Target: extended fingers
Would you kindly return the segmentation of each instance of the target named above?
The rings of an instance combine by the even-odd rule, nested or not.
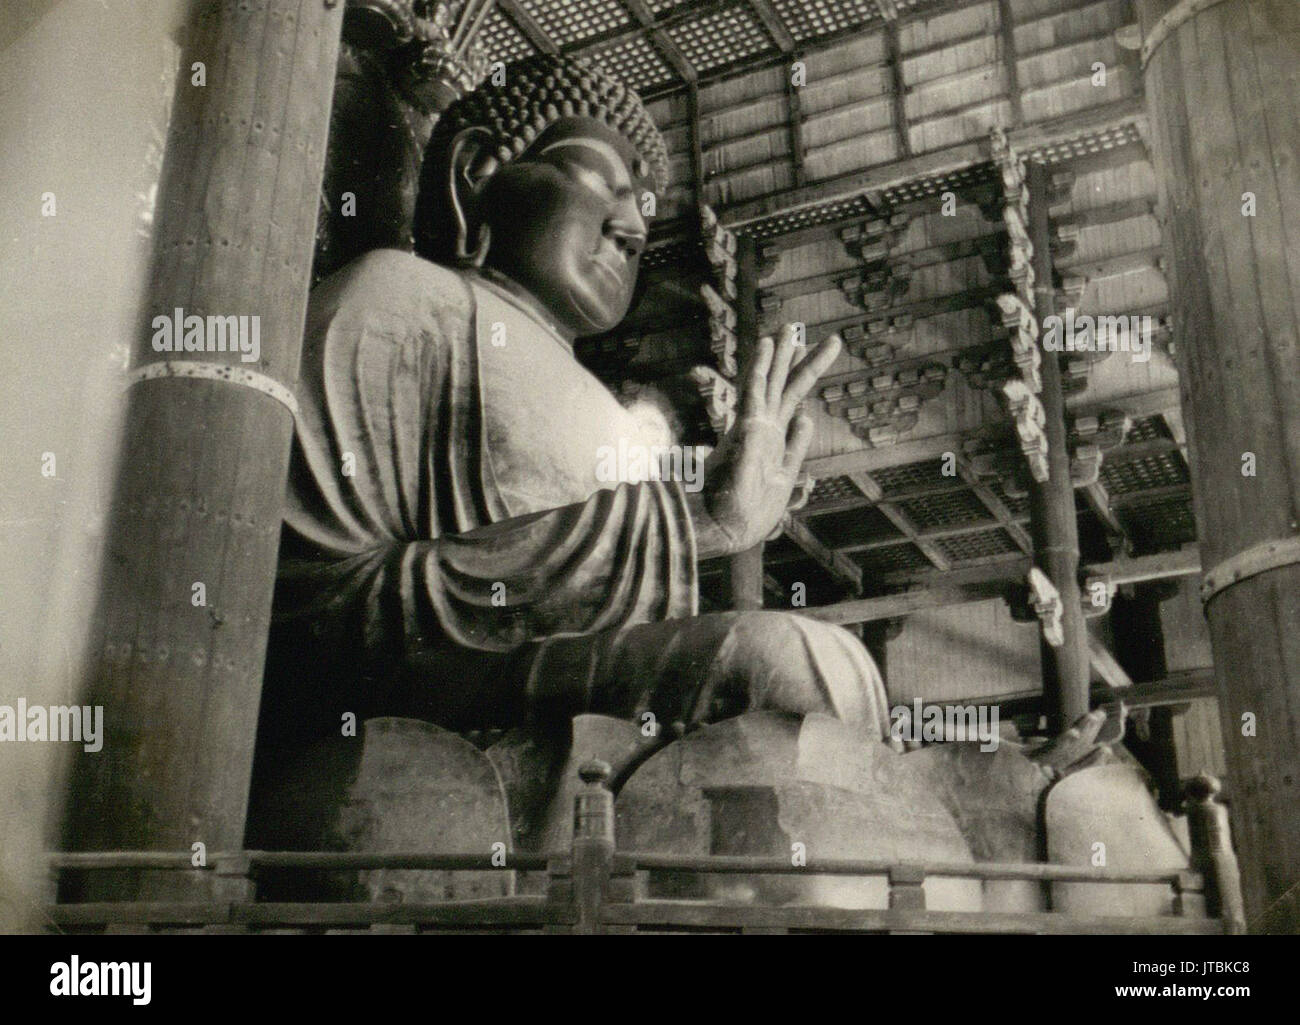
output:
[[[842,345],[838,335],[831,335],[821,343],[801,364],[797,372],[790,380],[783,393],[779,409],[782,416],[789,417],[833,363],[840,353]]]
[[[769,337],[764,337],[759,340],[752,353],[744,377],[744,390],[741,396],[741,414],[758,413],[766,407],[768,378],[773,358],[773,340]]]
[[[795,346],[796,330],[790,323],[782,327],[776,346],[767,384],[767,400],[771,408],[775,409],[779,407],[786,384],[790,368],[795,359]]]
[[[799,471],[810,447],[814,432],[814,423],[807,414],[801,412],[795,417],[787,445],[783,465],[784,471],[793,478]]]

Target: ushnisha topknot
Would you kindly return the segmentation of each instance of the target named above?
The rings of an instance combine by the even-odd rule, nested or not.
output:
[[[653,178],[657,192],[663,194],[668,180],[668,158],[664,141],[637,94],[589,58],[540,54],[508,64],[504,70],[504,85],[494,85],[490,76],[477,89],[453,103],[439,118],[429,143],[429,152],[440,152],[460,130],[475,126],[494,134],[497,158],[504,164],[521,155],[550,125],[566,117],[582,116],[597,119],[630,140],[645,165],[640,171]]]

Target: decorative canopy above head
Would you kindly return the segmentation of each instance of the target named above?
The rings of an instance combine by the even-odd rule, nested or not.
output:
[[[663,193],[668,181],[668,158],[664,141],[637,94],[589,58],[540,54],[499,67],[479,87],[450,106],[440,118],[429,144],[430,152],[446,147],[457,132],[472,127],[487,129],[494,136],[497,158],[504,164],[521,155],[551,125],[566,117],[590,117],[602,122],[628,139],[646,166],[636,169],[640,177],[652,177],[657,191]]]

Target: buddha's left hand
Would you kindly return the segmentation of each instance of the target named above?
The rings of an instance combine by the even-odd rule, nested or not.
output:
[[[776,343],[770,338],[761,338],[740,378],[743,382],[736,423],[707,462],[702,504],[731,552],[743,551],[771,535],[787,508],[795,481],[812,439],[813,422],[801,409],[801,403],[842,350],[840,339],[833,335],[805,352],[792,325],[784,326]]]

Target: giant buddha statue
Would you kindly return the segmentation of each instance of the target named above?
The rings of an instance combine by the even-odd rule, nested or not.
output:
[[[340,713],[415,715],[452,729],[508,727],[530,719],[589,713],[695,724],[753,709],[829,713],[883,738],[887,717],[880,677],[861,643],[841,628],[778,612],[697,614],[696,560],[751,548],[778,526],[813,431],[799,404],[840,350],[835,338],[805,353],[791,332],[760,341],[745,373],[737,427],[709,458],[703,490],[689,492],[679,480],[600,481],[601,449],[658,442],[573,355],[574,339],[615,328],[629,309],[647,233],[642,196],[665,186],[665,145],[636,95],[586,61],[543,56],[510,65],[500,86],[487,83],[446,110],[429,144],[417,210],[416,253],[374,250],[316,287],[310,304],[277,593],[269,706],[292,693],[294,711],[266,719],[269,730],[338,723]]]
[[[256,773],[266,781],[316,743],[340,744],[348,723],[387,723],[369,739],[392,744],[394,722],[424,724],[398,744],[408,753],[470,731],[507,731],[544,756],[496,759],[516,821],[565,782],[557,774],[581,720],[621,724],[595,752],[638,772],[626,788],[626,832],[634,843],[734,851],[780,851],[791,830],[841,855],[1032,860],[1042,846],[1038,808],[1047,777],[1030,759],[1006,750],[992,759],[969,747],[942,759],[903,750],[893,737],[882,678],[860,641],[844,629],[780,610],[698,614],[697,560],[750,549],[778,528],[814,429],[800,405],[841,349],[837,338],[805,348],[790,329],[757,341],[740,377],[737,422],[707,459],[702,489],[663,479],[609,481],[598,472],[602,450],[660,443],[574,356],[574,340],[615,328],[629,310],[648,230],[642,197],[665,188],[668,155],[639,98],[591,62],[545,54],[512,64],[444,112],[427,147],[416,214],[414,252],[374,250],[318,284],[309,306]],[[294,783],[269,782],[252,831],[259,847],[311,841],[286,825],[312,819],[292,810],[325,792],[319,755]],[[454,758],[392,755],[348,779],[474,774],[478,753],[458,748]],[[690,833],[702,819],[690,802],[712,801],[713,840]],[[472,842],[494,836],[492,812]]]

